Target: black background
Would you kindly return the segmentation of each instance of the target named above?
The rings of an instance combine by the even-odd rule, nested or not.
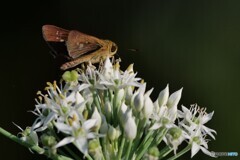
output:
[[[0,16],[1,28],[1,57],[0,70],[1,78],[0,105],[1,109],[0,126],[17,135],[19,131],[12,123],[13,121],[23,128],[28,125],[32,125],[35,117],[26,111],[34,109],[36,92],[43,89],[46,82],[58,79],[56,66],[54,58],[49,53],[49,49],[42,38],[41,27],[45,24],[53,24],[68,29],[75,29],[103,39],[110,39],[118,44],[119,48],[118,54],[122,60],[122,68],[125,69],[130,63],[134,63],[135,70],[138,72],[138,76],[144,78],[147,83],[148,88],[155,87],[152,98],[156,99],[160,91],[169,83],[171,93],[183,87],[183,94],[180,103],[186,106],[196,103],[203,107],[207,107],[208,112],[215,111],[215,115],[208,126],[218,131],[215,141],[209,142],[209,149],[218,152],[240,152],[239,124],[240,76],[239,70],[240,66],[240,2],[236,0],[227,1],[223,0],[199,0],[193,1],[182,0],[124,1],[99,1],[63,0],[53,1],[33,1],[27,2],[23,1],[17,2],[10,1],[6,4],[1,4]],[[46,159],[45,157],[32,154],[25,148],[0,135],[0,153],[1,159],[15,160],[20,159]],[[199,152],[193,159],[213,159]],[[128,52],[126,48],[136,48],[140,51],[136,53]],[[218,159],[235,159],[231,157],[221,157]],[[190,160],[190,152],[184,158]]]

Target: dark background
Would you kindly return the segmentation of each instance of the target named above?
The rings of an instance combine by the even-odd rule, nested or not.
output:
[[[0,94],[1,106],[0,126],[15,134],[20,131],[11,123],[15,122],[23,128],[27,125],[32,125],[35,117],[26,111],[34,109],[36,92],[44,88],[46,81],[52,81],[57,78],[57,69],[53,58],[49,53],[49,49],[41,36],[41,26],[45,24],[53,24],[68,29],[75,29],[103,39],[110,39],[117,43],[119,47],[118,55],[122,58],[122,69],[126,68],[128,64],[133,63],[139,76],[145,79],[149,88],[154,87],[152,98],[156,99],[160,91],[169,83],[171,93],[183,87],[183,94],[180,103],[186,106],[197,102],[201,107],[207,107],[208,112],[215,111],[215,115],[208,126],[218,131],[215,141],[208,142],[210,150],[218,152],[230,152],[234,151],[240,153],[239,123],[240,77],[240,0],[199,0],[195,1],[175,0],[129,1],[125,0],[119,1],[91,1],[74,0],[70,1],[64,0],[54,1],[11,2],[7,4],[1,4],[0,16],[1,24],[1,58],[0,68],[1,90]],[[7,159],[12,160],[23,159],[27,160],[34,159],[46,159],[45,157],[32,154],[25,148],[0,135],[0,159]],[[193,159],[213,159],[199,152]],[[128,48],[136,48],[140,51],[134,54],[126,50]],[[237,159],[237,158],[227,157],[221,157],[218,159]],[[184,158],[190,160],[190,151]]]

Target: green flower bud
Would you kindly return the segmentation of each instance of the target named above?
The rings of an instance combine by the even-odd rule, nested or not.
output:
[[[70,82],[77,81],[77,80],[79,76],[78,72],[75,70],[71,70],[73,71],[68,71],[64,72],[64,74],[62,76],[63,80],[67,82]]]
[[[160,152],[158,148],[155,146],[156,147],[152,147],[148,150],[148,154],[154,157],[159,157],[160,156]]]
[[[170,128],[168,132],[172,137],[172,139],[178,139],[182,134],[182,129],[181,129],[177,127],[174,127]]]
[[[57,143],[57,142],[54,136],[46,135],[48,134],[43,134],[41,137],[41,141],[44,146],[51,147],[55,146]]]
[[[118,139],[121,134],[121,132],[119,126],[116,128],[115,128],[110,125],[109,124],[108,134],[108,138],[112,141],[113,141],[117,139]]]

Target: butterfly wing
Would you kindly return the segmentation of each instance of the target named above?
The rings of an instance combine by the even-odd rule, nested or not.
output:
[[[45,40],[45,41],[50,42],[62,42],[67,41],[68,36],[69,32],[68,30],[52,25],[44,25],[42,28],[42,33]]]
[[[71,31],[70,31],[68,35],[68,39],[66,43],[67,48],[69,56],[74,59],[82,55],[96,50],[102,47],[102,40],[99,39],[95,37],[82,33],[78,31],[73,30]]]

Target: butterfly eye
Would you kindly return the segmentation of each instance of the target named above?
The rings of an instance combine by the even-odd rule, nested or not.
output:
[[[111,48],[111,52],[115,52],[117,49],[117,48],[116,44],[113,44]]]

